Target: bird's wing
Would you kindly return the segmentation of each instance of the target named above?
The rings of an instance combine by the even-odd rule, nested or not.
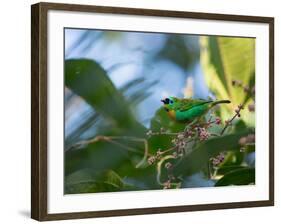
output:
[[[186,111],[194,107],[202,105],[213,102],[214,101],[209,100],[197,99],[182,99],[180,103],[179,104],[179,108],[177,108],[181,111]]]

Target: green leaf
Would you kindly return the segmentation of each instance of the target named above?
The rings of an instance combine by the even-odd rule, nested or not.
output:
[[[124,184],[122,180],[118,175],[118,174],[111,170],[110,170],[106,172],[105,173],[103,177],[103,182],[109,184],[110,184],[116,187],[116,188],[120,188],[120,189],[124,187],[125,184]]]
[[[84,169],[76,172],[67,176],[65,182],[66,180],[65,187],[65,193],[71,194],[72,193],[84,193],[105,192],[122,191],[125,187],[127,190],[130,186],[125,183],[124,183],[122,179],[117,173],[112,170],[108,170],[101,173],[94,172],[90,169]]]
[[[240,119],[234,124],[234,128],[233,126],[235,132],[239,132],[245,130],[247,127],[246,123],[244,123],[246,122]]]
[[[226,107],[221,108],[224,119],[231,112],[233,111],[233,108],[247,100],[249,97],[241,88],[233,87],[232,84],[232,80],[240,80],[244,85],[248,85],[250,87],[254,86],[255,66],[255,39],[253,38],[223,37],[209,36],[200,37],[201,49],[201,63],[203,67],[206,81],[208,86],[218,99],[228,99],[232,101],[232,103]]]
[[[125,165],[115,171],[122,176],[124,176],[123,180],[128,184],[134,187],[134,190],[150,190],[157,189],[161,188],[157,181],[156,174],[157,176],[156,169],[154,166],[148,166],[144,168],[137,168],[124,164]],[[132,189],[132,188],[133,187],[129,188]]]
[[[224,165],[220,167],[219,168],[217,172],[217,175],[224,175],[232,171],[237,170],[243,168],[245,168],[245,166],[237,165]]]
[[[239,152],[240,147],[239,143],[239,139],[250,132],[246,130],[240,133],[230,134],[219,137],[215,137],[197,145],[191,153],[184,156],[181,161],[177,165],[174,170],[175,175],[184,175],[188,176],[197,172],[204,170],[207,172],[210,158],[214,157],[221,152],[226,152],[230,151]]]
[[[92,60],[84,59],[72,59],[65,61],[65,85],[69,88],[75,93],[80,96],[97,111],[101,114],[107,119],[120,128],[131,128],[137,126],[143,130],[140,126],[136,121],[124,97],[115,87],[107,75],[106,71],[96,62]]]
[[[97,63],[95,61],[84,59],[77,59],[73,60],[66,60],[65,65],[65,83],[67,87],[71,89],[74,93],[78,95],[94,108],[95,112],[94,116],[101,115],[105,118],[107,123],[111,121],[111,126],[105,130],[98,129],[98,133],[101,135],[122,136],[130,135],[135,136],[144,136],[146,132],[146,129],[136,121],[123,95],[115,87],[107,75],[106,71]],[[73,149],[65,151],[65,174],[68,175],[76,171],[87,168],[101,172],[110,169],[116,169],[123,164],[132,163],[131,158],[131,154],[125,149],[108,142],[96,142],[96,143],[80,147],[79,149]],[[140,153],[134,156],[139,156],[136,160],[140,161],[143,155],[144,151],[143,147],[139,143],[135,144],[132,143],[130,146]]]
[[[97,142],[93,144],[87,145],[80,149],[70,149],[65,152],[65,175],[69,174],[82,169],[88,168],[97,172],[103,172],[104,170],[117,168],[121,164],[125,162],[129,162],[128,153],[125,149],[119,147],[106,142]]]
[[[253,168],[243,168],[235,170],[234,170],[226,174],[220,179],[219,179],[215,185],[215,186],[219,186],[238,185],[245,185],[254,184],[255,182],[255,169]]]

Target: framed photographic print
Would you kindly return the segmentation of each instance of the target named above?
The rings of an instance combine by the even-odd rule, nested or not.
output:
[[[187,12],[48,3],[32,4],[32,208],[31,217],[39,221],[65,219],[130,215],[263,206],[272,206],[274,202],[274,18]]]

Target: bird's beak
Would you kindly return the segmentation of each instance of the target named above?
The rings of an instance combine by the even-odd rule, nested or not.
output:
[[[165,104],[169,104],[169,99],[165,98],[166,99],[162,99],[161,102],[163,102]]]
[[[167,111],[168,113],[169,109],[167,107],[167,105],[169,102],[167,98],[163,99],[160,101],[163,102],[164,105],[163,106],[166,112]]]

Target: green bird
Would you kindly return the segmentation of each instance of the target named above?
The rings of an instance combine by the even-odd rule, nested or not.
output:
[[[188,98],[182,99],[174,97],[170,97],[162,100],[161,100],[164,104],[164,108],[167,112],[170,118],[176,121],[186,123],[190,123],[196,120],[197,119],[198,120],[203,116],[212,108],[216,105],[219,104],[226,103],[230,103],[230,101],[228,100],[220,100],[216,101],[199,99],[194,99]]]

